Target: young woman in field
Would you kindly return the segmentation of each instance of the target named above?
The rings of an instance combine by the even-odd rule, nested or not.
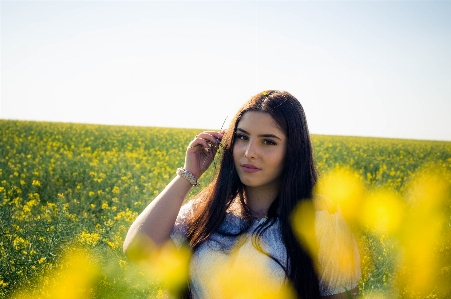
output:
[[[263,257],[274,280],[282,286],[287,280],[295,291],[298,298],[349,298],[358,292],[357,286],[360,275],[359,255],[354,238],[340,216],[333,209],[326,198],[314,196],[313,189],[317,179],[312,152],[312,148],[304,111],[298,100],[288,93],[274,90],[260,93],[252,97],[237,113],[227,130],[222,132],[206,131],[196,136],[187,147],[184,167],[177,170],[177,175],[159,195],[148,205],[131,226],[124,242],[125,253],[137,247],[142,234],[159,246],[170,240],[180,245],[183,241],[187,242],[193,251],[190,273],[190,290],[188,296],[192,298],[219,298],[212,289],[206,287],[206,282],[231,251],[235,252],[245,248],[251,262],[255,256]],[[291,216],[297,205],[302,202],[315,202],[316,210],[315,230],[319,246],[315,262],[297,239],[292,227]],[[189,191],[211,164],[219,146],[223,147],[219,166],[212,182],[199,193],[196,199],[183,203]],[[354,256],[346,261],[344,272],[338,255],[343,247],[350,248]],[[347,238],[336,237],[344,234]]]

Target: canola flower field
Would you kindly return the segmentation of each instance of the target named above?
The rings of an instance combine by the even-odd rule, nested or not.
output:
[[[185,129],[113,126],[0,120],[0,298],[175,298],[186,282],[189,250],[176,250],[169,246],[152,252],[152,260],[144,265],[132,265],[122,253],[122,243],[129,226],[138,214],[165,186],[175,175],[175,170],[183,165],[186,144],[202,130]],[[317,191],[329,197],[341,207],[343,215],[354,231],[359,245],[362,267],[362,278],[359,284],[360,295],[364,298],[451,298],[451,202],[451,142],[425,141],[312,135],[315,157],[320,178]],[[235,288],[239,274],[241,282],[245,281],[247,272],[255,282],[255,271],[248,271],[243,264],[237,275],[224,277],[222,289]],[[248,294],[245,298],[290,298],[289,294],[275,295],[269,291],[265,296]],[[214,171],[213,166],[199,181],[205,186],[211,178]],[[299,233],[301,242],[306,240],[299,223],[294,220],[293,224]],[[229,296],[238,298],[240,294],[236,290]]]

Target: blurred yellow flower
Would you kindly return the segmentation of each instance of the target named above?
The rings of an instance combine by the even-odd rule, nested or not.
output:
[[[120,192],[120,191],[119,187],[115,186],[114,187],[112,191],[112,193],[117,194],[121,193]]]
[[[360,220],[361,225],[368,228],[376,233],[383,234],[395,234],[403,220],[405,208],[402,198],[395,192],[387,190],[377,190],[368,193],[363,201],[361,209],[359,213],[356,213]]]
[[[296,299],[294,291],[288,282],[285,283],[275,280],[267,263],[269,259],[264,255],[246,254],[247,247],[253,247],[252,243],[249,238],[239,249],[233,250],[231,254],[225,258],[224,262],[214,269],[205,284],[205,287],[210,298],[217,299],[221,298],[228,299]],[[249,250],[255,250],[254,248]]]
[[[99,275],[99,271],[98,267],[93,261],[93,257],[88,251],[80,249],[70,249],[68,251],[60,262],[60,268],[47,275],[43,280],[45,287],[37,297],[45,299],[63,298],[68,299],[81,299],[92,298],[93,294],[93,288],[96,281],[96,276]],[[14,299],[31,298],[36,298],[37,294],[32,290],[23,290],[16,293],[11,297]]]
[[[40,181],[36,180],[33,180],[32,183],[33,186],[41,186],[41,185]]]
[[[141,269],[140,271],[146,276],[146,280],[163,287],[173,296],[177,297],[187,284],[189,273],[189,264],[191,256],[191,250],[187,247],[183,246],[179,248],[172,242],[168,242],[158,247],[153,245],[152,241],[145,236],[141,236],[138,241],[134,243],[133,248],[129,248],[127,255]],[[124,269],[128,265],[125,261],[120,261],[119,264]]]
[[[315,225],[315,208],[313,202],[309,201],[304,201],[306,202],[302,202],[298,205],[293,213],[291,221],[292,221],[293,228],[300,242],[308,249],[313,261],[316,262],[317,267],[317,255],[319,248],[319,244],[316,236]]]
[[[449,284],[440,280],[440,262],[437,248],[440,246],[442,231],[450,217],[444,213],[449,209],[451,190],[451,182],[446,176],[447,172],[437,172],[437,170],[425,169],[418,173],[411,182],[407,193],[407,197],[410,205],[407,210],[407,214],[404,219],[399,241],[403,248],[402,261],[405,270],[398,274],[398,283],[403,287],[414,293],[422,294],[426,296],[430,290],[432,286],[440,290],[440,288],[449,288]]]
[[[354,171],[347,169],[337,168],[326,173],[320,177],[315,188],[315,194],[321,194],[329,198],[340,208],[343,215],[350,225],[354,225],[358,215],[357,210],[359,212],[365,192],[362,179],[360,175]]]

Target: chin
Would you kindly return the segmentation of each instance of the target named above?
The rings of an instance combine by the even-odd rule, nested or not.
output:
[[[264,184],[250,180],[241,180],[242,184],[247,187],[250,187],[255,188],[265,186],[265,184]]]
[[[245,179],[247,178],[240,177],[240,180],[243,185],[249,187],[257,187],[258,185],[259,184],[254,181],[255,180],[249,179]]]

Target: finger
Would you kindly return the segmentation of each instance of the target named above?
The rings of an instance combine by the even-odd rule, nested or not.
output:
[[[218,144],[221,142],[223,135],[223,134],[216,132],[203,132],[196,137],[208,140],[212,143],[214,144]]]
[[[200,148],[203,149],[207,148],[211,148],[211,145],[208,143],[211,141],[202,138],[198,138],[194,140],[188,145],[188,149]]]
[[[198,148],[198,152],[200,148],[200,150],[204,156],[204,157],[209,159],[209,160],[213,159],[219,147],[219,143],[215,140],[212,141],[211,139],[212,138],[206,139],[200,137],[195,140],[192,143],[189,147],[190,148]]]
[[[216,150],[212,149],[211,149],[206,148],[201,151],[201,155],[202,155],[204,160],[203,161],[202,163],[205,168],[207,168],[214,159],[216,152]]]
[[[198,138],[189,143],[188,145],[188,149],[199,148],[212,148],[217,147],[217,143],[216,142],[212,142],[210,139]]]
[[[224,134],[223,132],[211,131],[205,131],[198,135],[200,137],[205,137],[205,135],[207,135],[219,140],[222,139],[222,138]]]
[[[215,137],[214,135],[206,132],[204,132],[200,134],[196,137],[199,138],[204,139],[209,141],[213,143],[219,143],[220,141],[220,139]]]

